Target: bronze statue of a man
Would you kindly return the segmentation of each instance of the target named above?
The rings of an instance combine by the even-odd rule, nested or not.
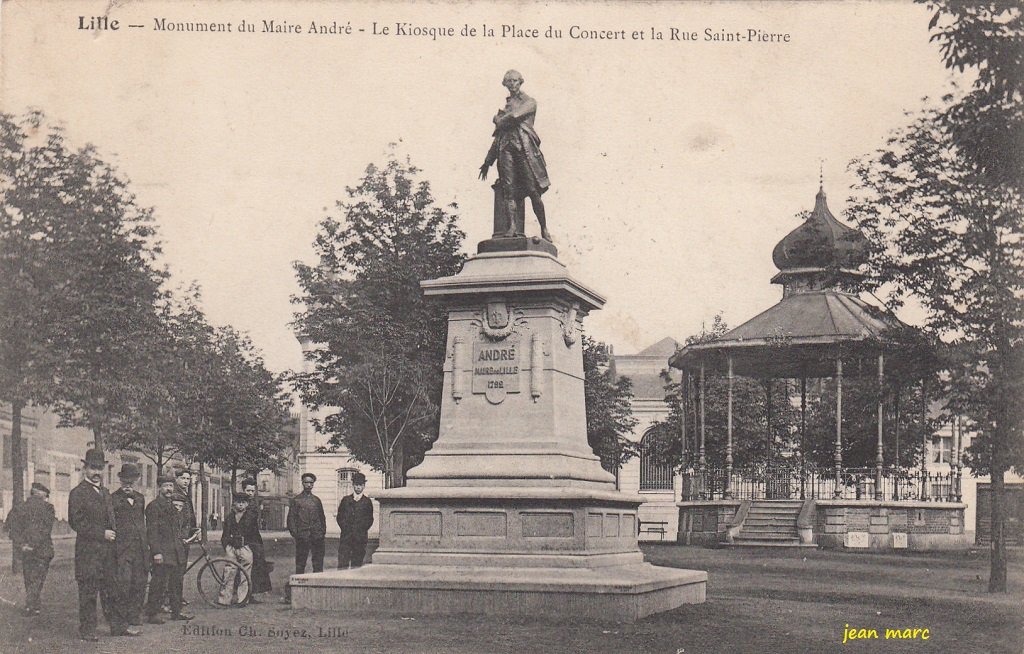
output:
[[[550,236],[546,226],[546,218],[542,195],[550,186],[545,161],[540,149],[540,139],[533,127],[537,106],[536,101],[520,90],[524,80],[521,73],[510,69],[504,76],[502,83],[509,91],[505,107],[499,110],[492,120],[495,126],[492,144],[480,169],[479,179],[485,180],[491,165],[497,161],[499,179],[496,186],[495,217],[495,233],[500,233],[499,226],[505,226],[504,237],[525,236],[525,217],[524,198],[529,197],[535,214],[540,225],[542,238],[550,242]]]

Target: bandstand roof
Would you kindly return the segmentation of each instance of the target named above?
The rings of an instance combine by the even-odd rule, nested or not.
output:
[[[716,339],[686,346],[669,359],[670,366],[691,371],[703,368],[713,373],[726,373],[731,358],[735,375],[765,378],[830,377],[836,374],[836,360],[842,358],[845,375],[877,374],[876,356],[885,354],[885,367],[909,370],[929,365],[930,355],[919,334],[903,323],[889,310],[869,304],[852,292],[862,274],[857,270],[868,254],[866,238],[856,230],[840,223],[829,211],[823,189],[819,188],[814,208],[802,224],[784,237],[773,250],[773,259],[781,272],[771,281],[785,285],[784,297],[780,302]]]
[[[891,313],[868,304],[854,295],[833,290],[823,290],[792,295],[713,341],[689,345],[678,352],[670,359],[670,365],[683,369],[697,369],[703,363],[708,370],[725,373],[728,365],[728,357],[732,355],[735,374],[744,376],[784,378],[809,377],[829,377],[834,374],[836,357],[841,354],[845,360],[889,350],[884,344],[893,336],[908,328]],[[860,366],[856,366],[847,373],[858,374]],[[864,371],[874,371],[873,365]]]

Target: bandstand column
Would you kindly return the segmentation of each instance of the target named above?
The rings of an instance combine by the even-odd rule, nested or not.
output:
[[[701,482],[701,493],[702,499],[707,499],[706,459],[705,438],[706,431],[705,410],[705,367],[703,361],[700,366],[699,383],[699,404],[700,424],[699,428],[700,434],[699,457],[698,463],[699,467]]]
[[[679,404],[680,420],[681,455],[680,464],[684,471],[687,463],[687,445],[686,416],[687,394],[688,388],[684,379],[680,386],[680,400]]]
[[[836,361],[836,437],[834,458],[836,482],[834,493],[834,498],[840,498],[842,494],[842,455],[841,451],[842,445],[842,388],[843,366],[841,356]]]
[[[927,410],[926,379],[922,378],[921,385],[921,407],[920,405],[923,445],[920,473],[921,477],[920,488],[920,499],[924,500],[927,496],[927,467],[926,467],[928,455],[929,435],[927,425]]]
[[[806,416],[806,377],[801,376],[800,415],[800,464],[801,470],[800,475],[800,500],[805,499],[806,468],[805,463],[805,438]]]
[[[897,384],[894,394],[894,425],[895,447],[895,462],[893,467],[894,491],[893,499],[899,502],[901,494],[900,484],[902,479],[901,470],[901,446],[900,439],[901,435],[900,431],[901,413],[901,386]]]
[[[951,483],[954,500],[958,503],[962,501],[961,484],[962,467],[961,463],[962,441],[962,419],[958,416],[951,427],[953,428],[954,452],[953,463],[954,465]]]
[[[726,463],[726,471],[723,497],[726,499],[731,499],[733,494],[732,489],[731,477],[733,469],[733,389],[734,383],[733,360],[731,354],[728,358],[728,382],[727,423],[727,437],[725,463]]]
[[[877,437],[876,460],[875,483],[875,499],[879,501],[883,499],[884,495],[882,487],[884,459],[883,447],[884,419],[884,354],[879,354],[878,361],[878,374],[879,394],[877,410]]]
[[[766,416],[767,430],[766,453],[766,461],[768,466],[771,467],[772,451],[774,441],[772,427],[772,398],[771,389],[772,379],[768,378],[765,383],[766,403]]]

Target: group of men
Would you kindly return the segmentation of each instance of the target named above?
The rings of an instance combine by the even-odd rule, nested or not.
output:
[[[307,472],[301,476],[303,491],[290,500],[287,521],[287,528],[295,543],[295,574],[305,573],[307,559],[311,558],[313,572],[322,572],[325,552],[326,518],[321,499],[312,493],[317,478],[315,474]],[[340,530],[338,557],[338,568],[343,569],[362,566],[364,560],[368,538],[368,532],[374,521],[372,500],[364,494],[367,479],[364,474],[357,472],[352,475],[353,492],[343,497],[339,505],[336,520]],[[284,603],[290,602],[290,587],[286,587]]]
[[[200,534],[187,492],[191,480],[189,470],[181,469],[173,476],[161,474],[158,478],[159,495],[147,506],[143,495],[135,489],[142,473],[134,463],[124,463],[119,472],[120,487],[111,494],[101,483],[107,464],[103,450],[89,449],[85,455],[83,480],[69,493],[68,522],[77,535],[75,546],[75,575],[79,593],[79,635],[85,641],[97,641],[97,596],[101,601],[112,636],[136,636],[143,619],[152,624],[162,624],[161,610],[166,599],[172,620],[188,620],[193,617],[182,612],[182,583],[188,556],[188,547]]]
[[[169,610],[171,620],[189,621],[193,617],[183,612],[182,590],[189,546],[201,535],[187,491],[192,480],[188,469],[179,469],[173,476],[162,474],[157,478],[158,496],[147,505],[144,495],[135,489],[142,474],[134,463],[124,463],[117,475],[121,486],[111,493],[102,483],[108,465],[102,450],[90,448],[83,459],[83,479],[68,495],[68,523],[76,533],[74,564],[79,603],[79,636],[86,641],[98,641],[97,597],[113,636],[137,636],[142,623],[163,624],[162,611]],[[259,528],[259,510],[255,479],[242,482],[242,492],[233,495],[232,510],[224,518],[221,542],[228,557],[236,560],[253,581],[250,589],[245,579],[224,586],[218,601],[227,606],[248,595],[250,603],[258,603],[254,596],[272,589]],[[7,521],[13,545],[22,559],[26,590],[25,615],[40,614],[40,593],[54,552],[50,534],[55,520],[54,508],[47,500],[50,490],[40,483],[32,483],[29,499],[13,508]],[[302,492],[291,499],[286,525],[296,544],[296,574],[304,573],[307,559],[311,557],[314,573],[323,570],[326,523],[322,502],[312,491],[317,477],[310,472],[302,475]],[[360,567],[365,557],[367,533],[374,520],[372,502],[364,493],[367,479],[361,472],[353,475],[353,492],[341,500],[336,519],[341,531],[338,556],[339,568]],[[285,588],[285,601],[290,603],[290,588]]]

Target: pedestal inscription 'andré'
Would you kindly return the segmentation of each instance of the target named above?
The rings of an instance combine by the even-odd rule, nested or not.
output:
[[[491,404],[497,404],[503,401],[507,393],[519,393],[520,351],[518,339],[511,339],[498,343],[474,342],[472,378],[472,393],[483,393]]]

